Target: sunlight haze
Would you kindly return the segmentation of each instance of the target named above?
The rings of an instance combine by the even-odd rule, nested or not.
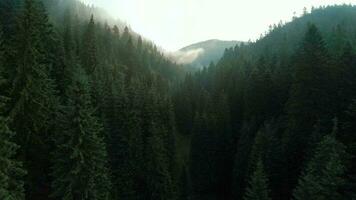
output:
[[[101,7],[108,11],[112,16],[120,19],[128,23],[134,31],[153,41],[159,46],[169,51],[173,51],[196,42],[210,39],[233,40],[247,41],[256,39],[267,30],[269,25],[276,24],[281,20],[284,22],[290,21],[294,14],[298,17],[302,12],[304,7],[308,7],[308,11],[313,6],[341,4],[355,4],[356,0],[300,0],[296,1],[286,0],[271,0],[267,1],[257,0],[241,1],[243,0],[81,0],[86,3]]]

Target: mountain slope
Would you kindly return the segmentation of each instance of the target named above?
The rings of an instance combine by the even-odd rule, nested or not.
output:
[[[302,190],[308,186],[300,175],[306,172],[321,172],[320,179],[328,178],[330,183],[337,182],[338,178],[330,178],[336,170],[322,169],[305,169],[311,158],[320,156],[314,150],[324,143],[323,136],[333,133],[339,141],[348,148],[348,152],[355,157],[356,153],[354,149],[356,138],[355,134],[348,134],[355,131],[355,115],[356,83],[356,6],[341,5],[317,8],[288,23],[273,26],[265,36],[258,40],[226,50],[221,60],[215,65],[188,76],[175,95],[175,107],[178,130],[192,138],[190,148],[191,156],[187,162],[192,181],[192,196],[202,199],[208,199],[207,195],[212,199],[243,199],[250,184],[248,180],[253,180],[258,161],[262,160],[269,181],[265,187],[270,189],[270,197],[275,200],[294,199],[304,199],[308,194],[304,194]],[[347,169],[346,188],[354,188],[356,174],[355,170],[356,163],[354,159],[350,167],[338,169]],[[341,194],[337,190],[342,188],[335,185],[335,190],[327,190],[328,185],[320,184],[320,188],[338,196],[342,196],[346,199],[352,199],[355,195],[354,189],[349,189]],[[335,165],[344,165],[343,160],[335,164],[331,157],[326,156],[324,161]],[[300,188],[296,195],[303,198],[296,198],[295,188]],[[316,189],[316,196],[323,196]],[[214,156],[209,152],[218,152]],[[326,166],[320,162],[319,166]]]

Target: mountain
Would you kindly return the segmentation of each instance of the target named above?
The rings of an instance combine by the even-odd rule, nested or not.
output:
[[[208,65],[212,62],[217,62],[222,56],[226,48],[229,48],[242,43],[241,41],[226,41],[214,39],[210,40],[209,40],[196,43],[185,47],[179,50],[176,54],[176,58],[179,62],[177,63],[190,64],[196,67],[201,68]]]

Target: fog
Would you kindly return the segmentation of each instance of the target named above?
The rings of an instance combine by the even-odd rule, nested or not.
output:
[[[127,22],[133,30],[154,41],[158,46],[170,51],[174,51],[188,45],[199,41],[211,39],[232,40],[246,41],[250,39],[255,40],[268,29],[269,25],[277,23],[281,20],[284,22],[289,21],[294,15],[299,16],[303,11],[304,6],[309,9],[313,6],[340,4],[356,4],[355,0],[300,0],[296,1],[288,0],[205,0],[81,0],[87,3],[102,7],[115,17]]]

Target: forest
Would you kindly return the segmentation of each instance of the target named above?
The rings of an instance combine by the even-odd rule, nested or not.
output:
[[[0,0],[0,200],[241,200],[356,200],[356,5],[339,5],[314,8],[289,22],[281,22],[270,27],[258,40],[241,43],[225,50],[223,57],[217,62],[194,71],[169,59],[162,50],[149,40],[131,30],[129,25],[113,19],[102,10],[75,0]]]

